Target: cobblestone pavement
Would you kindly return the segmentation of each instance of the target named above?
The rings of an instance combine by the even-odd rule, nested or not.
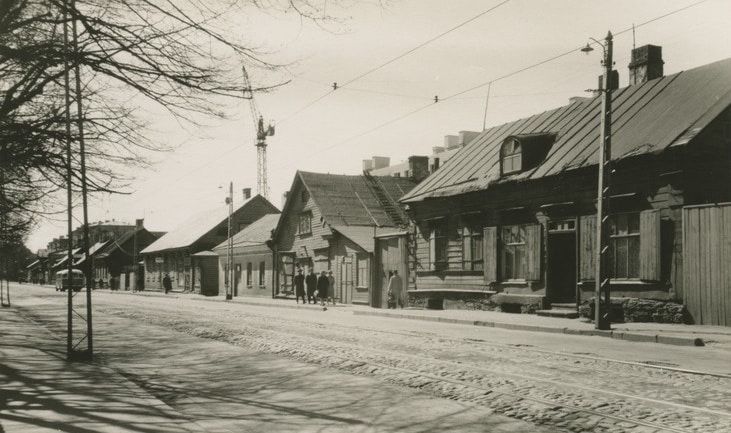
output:
[[[370,328],[361,320],[353,325],[345,314],[341,319],[316,320],[309,316],[273,308],[252,308],[240,305],[184,300],[107,295],[97,297],[95,309],[103,313],[154,324],[185,333],[311,363],[354,374],[375,377],[387,382],[487,408],[501,414],[564,431],[579,432],[731,432],[731,379],[719,376],[691,374],[648,366],[614,362],[595,356],[579,356],[495,343],[479,339],[452,338],[419,329],[419,323],[412,322],[395,329]],[[645,350],[645,346],[635,343],[633,350]]]

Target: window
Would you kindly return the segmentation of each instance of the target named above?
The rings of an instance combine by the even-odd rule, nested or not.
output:
[[[303,190],[301,193],[301,200],[303,204],[306,204],[308,202],[309,198],[309,194],[307,190]]]
[[[246,283],[247,287],[251,287],[252,285],[252,273],[253,271],[251,262],[247,263],[246,279]]]
[[[483,240],[482,225],[474,221],[467,220],[461,224],[460,231],[462,242],[463,254],[462,269],[467,270],[483,270]]]
[[[526,276],[526,235],[525,226],[516,226],[503,226],[500,231],[501,251],[501,276],[503,280],[524,280]]]
[[[358,256],[357,261],[357,287],[368,287],[369,274],[368,267],[368,257]]]
[[[431,248],[432,256],[431,254],[432,269],[438,271],[447,269],[448,265],[447,257],[448,239],[448,219],[443,219],[434,223],[432,228],[431,241],[432,245]]]
[[[522,168],[522,151],[520,142],[516,139],[511,139],[503,144],[501,151],[502,174],[504,175],[520,171]]]
[[[308,211],[300,214],[299,219],[298,230],[298,234],[302,235],[305,234],[310,234],[312,231],[312,213]]]
[[[264,287],[266,278],[265,277],[265,262],[263,261],[259,263],[259,285],[260,287]]]
[[[609,221],[610,244],[609,257],[610,262],[609,267],[611,277],[621,279],[635,279],[639,278],[639,256],[640,244],[639,213],[633,213],[631,214],[620,214],[612,216]]]

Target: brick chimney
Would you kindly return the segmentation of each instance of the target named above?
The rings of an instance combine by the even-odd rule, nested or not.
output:
[[[144,226],[144,219],[136,219],[135,224],[136,229],[142,229]]]
[[[429,156],[411,156],[408,158],[409,172],[411,177],[415,182],[420,182],[424,179],[429,175]]]
[[[663,68],[664,62],[662,58],[662,47],[653,45],[646,45],[633,49],[631,53],[631,61],[629,65],[629,85],[641,84],[647,81],[664,76]]]
[[[251,188],[243,188],[242,193],[243,191],[243,199],[246,200],[250,199],[251,197]]]

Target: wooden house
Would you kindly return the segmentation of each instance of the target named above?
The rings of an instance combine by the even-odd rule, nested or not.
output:
[[[264,216],[239,232],[232,237],[232,260],[234,272],[231,287],[231,296],[249,296],[270,297],[274,296],[273,287],[273,253],[269,246],[270,239],[280,217],[280,213],[272,213]],[[219,294],[225,294],[231,277],[229,270],[229,243],[227,239],[212,250],[218,255],[219,289]]]
[[[162,281],[165,275],[169,275],[173,291],[187,291],[211,295],[218,295],[218,256],[211,249],[228,238],[228,207],[223,205],[218,208],[209,210],[195,216],[161,237],[140,252],[144,261],[145,277],[145,290],[163,291]],[[235,209],[231,217],[232,232],[236,233],[267,214],[278,213],[278,209],[262,196],[258,195],[246,199],[242,205]]]
[[[500,306],[505,310],[528,311],[560,307],[575,313],[577,306],[593,297],[596,223],[597,169],[601,97],[575,98],[568,105],[487,129],[402,199],[414,221],[408,239],[414,254],[409,254],[409,267],[415,276],[409,295],[412,303],[442,308],[453,303],[468,308]],[[719,204],[731,201],[731,58],[664,77],[660,47],[646,46],[633,50],[631,67],[632,85],[612,91],[612,176],[610,197],[610,265],[612,298],[621,305],[655,305],[644,316],[624,319],[684,321],[683,313],[661,318],[665,310],[683,302],[695,323],[731,325],[731,207]]]
[[[115,290],[140,290],[144,289],[143,267],[139,265],[141,258],[140,252],[165,234],[161,232],[151,232],[142,226],[142,220],[138,220],[135,231],[128,231],[118,238],[108,241],[98,252],[90,254],[92,263],[95,288],[109,288]]]
[[[415,186],[416,182],[413,178],[385,176],[323,174],[297,171],[271,244],[275,254],[275,295],[288,295],[293,291],[292,280],[297,268],[312,269],[318,273],[324,270],[331,270],[336,281],[333,295],[342,302],[380,305],[382,301],[380,290],[386,271],[376,262],[375,249],[376,236],[397,232],[408,225],[408,218],[396,201]],[[428,162],[423,160],[424,170],[411,170],[416,173],[425,171]]]

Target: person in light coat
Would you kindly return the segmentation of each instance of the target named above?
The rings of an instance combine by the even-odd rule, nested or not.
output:
[[[394,295],[395,301],[399,308],[403,308],[404,304],[403,297],[403,283],[401,278],[399,275],[397,270],[393,270],[392,276],[390,278],[388,284],[388,291]]]

